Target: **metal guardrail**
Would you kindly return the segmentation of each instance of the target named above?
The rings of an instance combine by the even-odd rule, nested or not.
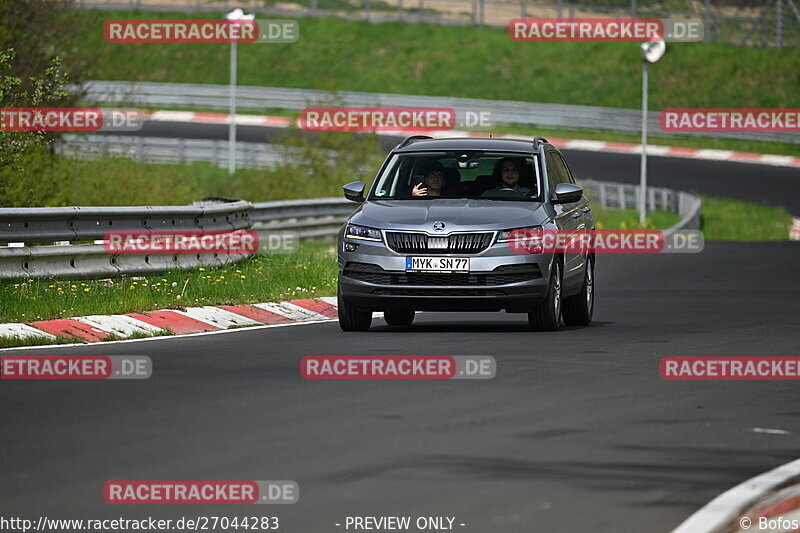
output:
[[[200,266],[217,267],[243,260],[245,255],[207,254],[108,254],[100,240],[108,230],[154,232],[169,230],[182,231],[216,231],[250,229],[257,232],[261,238],[276,232],[292,232],[302,239],[332,239],[356,205],[342,198],[319,198],[250,204],[244,201],[208,205],[174,206],[29,208],[0,208],[0,242],[7,246],[0,246],[0,279],[56,277],[72,278],[111,277],[126,274],[146,274],[178,269],[192,269]],[[682,215],[682,222],[667,231],[699,228],[700,199],[688,193],[656,187],[652,187],[648,196],[649,209],[665,209]],[[625,208],[638,206],[638,186],[608,182],[585,181],[581,183],[593,201],[605,208]]]
[[[0,208],[0,243],[33,243],[63,241],[90,241],[102,239],[108,231],[134,231],[146,233],[168,230],[195,231],[230,231],[249,228],[252,224],[249,217],[253,205],[245,201],[197,206],[70,207],[46,208]]]
[[[518,124],[554,128],[608,130],[639,134],[641,130],[641,110],[636,110],[605,107],[448,97],[356,92],[336,92],[337,105],[351,106],[412,107],[442,107],[454,109],[460,117],[465,112],[490,112],[492,123],[507,125]],[[155,107],[196,107],[208,109],[229,109],[229,85],[136,82],[90,81],[83,85],[86,102],[110,106],[128,104]],[[278,108],[296,110],[331,101],[331,94],[320,90],[246,86],[237,86],[237,105],[239,109],[255,109]],[[750,133],[724,132],[683,134],[662,132],[659,128],[659,112],[651,111],[648,120],[648,134],[662,136],[700,136],[794,143],[800,143],[800,133]]]
[[[229,153],[227,140],[190,139],[115,135],[87,135],[65,134],[55,146],[56,152],[61,155],[74,156],[86,159],[104,159],[110,157],[126,157],[140,162],[157,163],[179,163],[203,161],[227,169]],[[272,145],[239,141],[236,145],[236,155],[237,167],[256,168],[272,168],[282,161],[282,153]]]

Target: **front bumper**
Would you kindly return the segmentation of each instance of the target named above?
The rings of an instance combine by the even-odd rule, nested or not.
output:
[[[381,243],[360,242],[356,252],[346,252],[340,239],[339,244],[339,285],[342,296],[350,304],[363,309],[375,311],[398,308],[409,308],[422,311],[489,311],[528,312],[545,298],[553,254],[522,254],[512,252],[506,245],[497,244],[478,254],[435,254],[443,256],[470,258],[470,272],[466,274],[424,273],[405,273],[406,254],[396,253]]]

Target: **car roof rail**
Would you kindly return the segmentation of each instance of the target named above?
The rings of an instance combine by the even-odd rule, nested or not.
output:
[[[533,142],[534,145],[537,149],[540,142],[544,144],[548,144],[549,142],[547,139],[541,136],[535,136]]]
[[[407,137],[396,146],[395,149],[396,150],[404,147],[411,143],[411,142],[416,140],[433,139],[433,137],[426,135],[412,135]]]

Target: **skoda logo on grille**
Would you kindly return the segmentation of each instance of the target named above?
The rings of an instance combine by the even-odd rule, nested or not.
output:
[[[437,221],[433,223],[433,230],[439,232],[444,231],[444,230],[446,226],[444,222],[440,221]]]

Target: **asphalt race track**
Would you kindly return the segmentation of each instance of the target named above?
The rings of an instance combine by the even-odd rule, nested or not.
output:
[[[800,169],[793,167],[781,167],[735,162],[700,160],[650,155],[648,159],[648,184],[696,192],[713,196],[733,198],[754,203],[761,203],[784,207],[795,216],[800,216],[800,194],[796,194],[800,183]],[[639,183],[639,154],[602,153],[572,150],[563,150],[574,173],[584,178],[632,183]],[[228,125],[222,124],[186,123],[174,122],[146,122],[141,131],[125,134],[132,135],[205,139],[228,139]],[[237,126],[237,139],[246,142],[266,142],[278,133],[285,133],[286,129],[257,126]],[[403,138],[382,137],[382,145],[387,151]]]
[[[797,281],[800,247],[797,243],[708,243],[701,254],[603,255],[597,261],[595,322],[588,328],[564,328],[556,333],[528,333],[524,314],[419,314],[411,329],[392,328],[376,318],[369,333],[342,333],[334,322],[102,345],[3,352],[24,354],[149,355],[153,360],[153,377],[143,381],[4,381],[0,387],[0,515],[32,518],[117,518],[277,515],[287,532],[322,533],[342,531],[345,516],[454,516],[457,531],[484,533],[579,532],[666,533],[718,494],[748,478],[797,458],[800,441],[800,407],[796,382],[665,381],[659,377],[658,362],[664,356],[797,356],[800,343],[800,285]],[[296,480],[300,486],[300,503],[288,506],[112,506],[103,502],[103,484],[113,479],[249,479]],[[419,381],[312,381],[301,378],[298,364],[304,355],[494,355],[498,373],[493,380]],[[649,183],[782,206],[798,215],[798,169],[652,157]],[[567,154],[577,175],[619,181],[638,180],[638,156],[573,152]],[[141,134],[225,139],[226,125],[148,124]],[[266,128],[239,127],[239,140],[264,141]],[[781,429],[789,434],[756,433],[753,428]]]
[[[423,314],[409,331],[391,328],[376,318],[369,333],[342,333],[335,322],[106,345],[19,351],[28,354],[144,354],[154,359],[153,377],[143,381],[4,381],[0,387],[0,471],[0,514],[7,516],[74,518],[278,515],[284,531],[311,533],[337,532],[346,515],[456,516],[457,531],[488,533],[587,531],[653,533],[669,531],[714,496],[748,478],[796,458],[800,443],[798,384],[790,382],[674,382],[660,379],[657,366],[661,356],[798,355],[800,245],[787,243],[708,243],[703,254],[607,255],[598,258],[596,319],[592,326],[538,334],[525,331],[525,315],[493,314]],[[114,506],[103,503],[103,483],[115,479],[291,479],[300,482],[300,502],[291,506]],[[497,377],[482,381],[310,381],[299,377],[299,358],[316,354],[359,354],[494,355],[498,361]],[[788,435],[753,433],[755,427],[786,430]]]

